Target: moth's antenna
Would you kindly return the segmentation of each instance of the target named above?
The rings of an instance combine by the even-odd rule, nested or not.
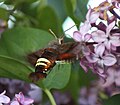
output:
[[[64,31],[65,32],[71,29],[77,25],[77,24],[74,25]]]
[[[50,29],[49,28],[49,32],[56,38],[54,39],[58,39],[54,32]],[[64,31],[65,32],[76,26],[77,24],[74,25]]]
[[[54,36],[57,41],[58,39],[59,44],[62,44],[63,40],[63,37],[65,36],[63,36],[60,38],[57,37],[54,32],[50,29],[49,28],[49,32]],[[75,26],[76,26],[76,24],[66,30],[64,32],[68,31],[69,30]]]
[[[50,33],[54,36],[57,41],[58,39],[58,43],[61,44],[62,44],[63,38],[58,38],[55,34],[51,29],[49,29]]]
[[[54,39],[58,39],[54,32],[50,29],[49,28],[49,32],[56,38]]]

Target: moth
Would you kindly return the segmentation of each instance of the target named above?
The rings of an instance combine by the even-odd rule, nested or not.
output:
[[[55,65],[59,63],[60,64],[62,64],[66,62],[70,62],[75,60],[76,58],[76,56],[74,48],[80,44],[76,42],[65,42],[64,43],[63,38],[56,38],[56,40],[51,42],[51,44],[50,42],[46,48],[39,49],[38,51],[32,53],[27,56],[28,60],[35,68],[35,72],[30,73],[29,76],[32,81],[37,81],[41,79],[46,78],[46,77]]]

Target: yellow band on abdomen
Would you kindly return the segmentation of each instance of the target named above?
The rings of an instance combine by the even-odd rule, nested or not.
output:
[[[48,59],[44,58],[40,58],[36,61],[39,62],[40,62],[43,61],[41,62],[51,63]]]
[[[38,62],[38,64],[37,62],[35,66],[41,66],[39,65],[44,66],[45,66],[46,68],[47,64],[40,62]]]

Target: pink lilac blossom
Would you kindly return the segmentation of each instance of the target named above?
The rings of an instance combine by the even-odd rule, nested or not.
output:
[[[97,100],[99,100],[98,95],[98,89],[95,87],[85,88],[87,87],[82,87],[80,91],[80,96],[78,102],[79,105],[101,105],[101,103]]]
[[[53,95],[55,98],[56,104],[59,105],[75,105],[75,103],[72,97],[71,98],[71,94],[69,92],[65,92],[63,93],[58,91],[54,91]]]
[[[91,9],[91,7],[89,7],[89,9],[86,15],[86,21],[89,23],[95,23],[99,17],[99,12],[96,12]]]
[[[88,33],[88,31],[89,31],[91,27],[89,23],[87,21],[81,26],[79,31],[75,31],[73,34],[73,39],[77,42],[81,43],[82,46],[81,47],[82,52],[86,55],[90,54],[89,53],[89,49],[86,45],[85,42],[88,42],[91,38],[92,37],[91,34]]]
[[[7,92],[5,91],[1,93],[0,96],[0,105],[7,104],[10,102],[10,98],[4,94]]]
[[[92,66],[87,60],[86,57],[82,57],[80,61],[80,65],[86,73],[87,71],[88,73],[88,69]]]
[[[80,56],[81,55],[79,59],[80,61],[80,65],[86,73],[89,69],[91,69],[93,73],[98,74],[98,75],[100,79],[96,82],[94,82],[96,86],[94,86],[95,89],[99,89],[97,91],[92,93],[91,91],[86,88],[82,88],[80,94],[80,98],[77,102],[81,105],[101,105],[101,104],[97,102],[99,93],[97,93],[99,90],[99,92],[108,95],[105,97],[114,95],[120,93],[120,51],[117,49],[120,48],[120,25],[118,25],[117,20],[120,21],[120,17],[116,12],[115,14],[114,8],[116,9],[120,9],[120,2],[117,0],[115,0],[111,2],[108,2],[107,0],[103,2],[97,7],[92,9],[89,6],[89,9],[86,15],[86,19],[82,26],[80,26],[79,30],[74,32],[73,34],[73,38],[76,42],[81,43],[82,47],[81,50],[83,51],[79,52]],[[96,22],[99,17],[100,20],[104,20],[99,23]],[[90,30],[94,27],[96,27],[96,31],[94,31]],[[109,17],[108,12],[112,13],[112,16],[110,16]],[[103,23],[103,21],[107,23],[108,24]],[[92,42],[91,44],[91,40],[92,38]],[[102,83],[101,81],[102,79]]]
[[[23,91],[21,92],[25,94],[24,95],[29,97],[33,99],[36,104],[41,102],[42,98],[42,90],[38,87],[36,85],[30,84],[20,80],[12,79],[4,78],[0,78],[0,87],[1,85],[0,91],[3,91],[3,89],[7,91],[7,94],[9,94],[9,96],[12,100],[13,99],[16,92]]]
[[[117,61],[115,56],[111,54],[109,54],[103,55],[103,50],[105,50],[101,47],[103,46],[100,46],[95,48],[95,53],[92,53],[88,56],[86,56],[87,60],[91,63],[96,63],[101,67],[103,68],[105,64],[105,66],[110,66],[114,65]]]
[[[99,6],[92,9],[89,6],[89,9],[86,15],[86,19],[82,26],[80,26],[79,31],[75,31],[73,34],[73,39],[77,42],[81,43],[82,47],[81,49],[82,51],[82,55],[80,58],[80,64],[83,69],[87,72],[89,68],[95,73],[102,77],[107,78],[109,75],[109,73],[107,73],[108,67],[114,67],[114,65],[116,65],[120,67],[120,65],[118,65],[118,62],[120,58],[117,56],[120,55],[120,54],[116,53],[118,47],[120,47],[120,30],[118,26],[116,24],[117,21],[116,21],[119,16],[114,12],[113,11],[114,8],[117,8],[112,4],[116,3],[116,1],[112,1],[112,3],[111,3],[106,0],[107,1],[102,2]],[[106,25],[101,21],[98,25],[96,22],[99,17],[102,20],[106,21],[107,25]],[[96,31],[92,31],[91,28],[96,26],[97,30]],[[107,11],[111,12],[113,14],[112,16],[108,16]],[[90,42],[91,40],[92,38],[92,43]],[[117,85],[119,85],[118,82]],[[92,32],[90,33],[91,30]],[[119,3],[118,1],[117,3]],[[117,70],[116,72],[118,72]],[[120,80],[119,78],[118,80]],[[102,16],[104,17],[101,17]]]
[[[78,42],[86,42],[90,40],[91,36],[92,35],[87,32],[90,30],[91,26],[86,22],[81,26],[79,31],[75,31],[73,34],[73,39]]]
[[[94,83],[94,87],[96,87],[98,89],[98,91],[104,94],[104,95],[107,99],[109,97],[117,94],[120,94],[120,87],[116,85],[116,86],[114,81],[115,78],[113,78],[109,75],[109,79],[110,81],[107,80],[106,81],[101,78],[99,78],[97,81],[91,83]],[[109,71],[111,73],[111,69],[114,69],[112,67],[107,68],[109,69]],[[108,73],[109,74],[109,73]],[[111,81],[112,80],[112,81]]]
[[[100,4],[99,5],[99,6],[94,8],[95,11],[98,12],[99,12],[99,17],[104,20],[108,20],[109,16],[110,17],[108,13],[109,12],[113,14],[113,15],[119,19],[120,19],[120,17],[117,13],[117,12],[114,11],[114,8],[120,10],[120,1],[118,0],[113,0],[109,1],[107,0],[105,1]]]
[[[12,101],[10,105],[30,105],[35,101],[33,99],[27,98],[24,96],[22,92],[20,92],[20,93],[15,95],[15,97],[14,101]]]
[[[116,47],[120,46],[120,33],[116,33],[112,34],[109,32],[112,30],[115,25],[115,21],[113,22],[107,26],[106,31],[106,32],[99,30],[95,31],[92,33],[92,37],[94,41],[100,43],[104,43],[105,47],[109,50],[114,49],[112,48],[113,46]]]
[[[91,69],[94,69],[94,73],[95,72],[101,76],[102,77],[106,77],[105,73],[106,75],[105,71],[106,73],[106,67],[114,65],[117,61],[116,57],[112,54],[110,54],[108,53],[103,55],[104,49],[102,48],[105,48],[101,46],[103,45],[97,45],[94,50],[94,54],[92,51],[89,56],[88,54],[86,57],[90,64],[91,63],[95,66]]]
[[[108,75],[107,79],[106,80],[105,84],[102,85],[105,87],[107,87],[112,85],[113,84],[117,85],[115,86],[120,86],[120,69],[119,67],[117,71],[117,68],[110,67],[107,71]]]
[[[99,17],[102,19],[107,20],[108,16],[107,11],[111,9],[112,7],[110,3],[106,1],[105,1],[100,4],[99,5],[99,6],[94,8],[95,12],[99,12]]]
[[[42,90],[37,86],[33,84],[30,84],[31,88],[31,89],[28,93],[29,96],[31,96],[29,97],[33,99],[35,103],[40,103],[40,102],[42,99]]]
[[[120,3],[118,2],[116,2],[115,5],[116,8],[120,10]]]

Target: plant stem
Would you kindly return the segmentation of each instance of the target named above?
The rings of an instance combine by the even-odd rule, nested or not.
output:
[[[51,103],[51,105],[56,105],[56,103],[53,96],[50,91],[50,90],[47,89],[43,89],[44,91],[47,95]]]

